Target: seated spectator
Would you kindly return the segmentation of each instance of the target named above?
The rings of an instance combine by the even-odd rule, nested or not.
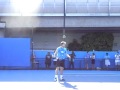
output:
[[[49,51],[46,56],[45,61],[46,69],[49,69],[51,65],[52,56]]]

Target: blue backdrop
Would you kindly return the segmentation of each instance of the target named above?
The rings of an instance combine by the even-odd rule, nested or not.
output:
[[[30,39],[28,38],[0,38],[0,66],[30,66]]]
[[[95,67],[102,67],[100,68],[105,67],[104,60],[104,56],[105,58],[106,53],[108,53],[110,57],[110,64],[111,62],[110,68],[115,68],[115,57],[116,51],[96,51],[94,52],[96,56],[95,63]],[[74,62],[75,68],[85,68],[85,65],[84,58],[86,54],[86,51],[75,51],[76,57]],[[40,67],[43,68],[45,68],[45,55],[48,53],[46,52],[51,52],[52,55],[53,53],[53,51],[49,50],[34,50],[35,53],[37,58],[39,58],[40,63]],[[67,68],[69,68],[69,61],[66,57],[65,66]],[[52,61],[51,67],[53,68],[54,66]],[[90,53],[91,56],[93,52],[92,51],[88,52]],[[91,67],[91,63],[89,61],[89,67]],[[68,51],[69,54],[72,52]]]
[[[30,38],[0,38],[0,66],[16,66],[25,67],[29,67],[31,66],[30,59],[30,52],[31,54],[30,47]],[[84,68],[85,66],[84,58],[86,54],[86,51],[75,51],[76,57],[74,62],[75,66],[75,68]],[[45,57],[48,51],[52,54],[53,54],[53,50],[34,50],[34,51],[36,55],[36,56],[40,62],[40,65],[38,65],[42,68],[45,68]],[[105,60],[104,59],[105,54],[107,51],[96,51],[94,52],[96,56],[95,62],[95,66],[97,67],[101,67],[101,61]],[[111,63],[110,68],[114,68],[115,66],[115,57],[116,51],[109,51],[108,52],[110,56],[110,61]],[[66,57],[65,66],[67,68],[69,68],[69,61]],[[52,63],[51,67],[53,68],[54,67],[53,62]],[[104,62],[102,62],[102,66],[104,67]],[[91,67],[91,64],[89,64],[89,67]],[[69,51],[68,53],[70,54],[71,52]],[[92,51],[89,53],[92,54]]]

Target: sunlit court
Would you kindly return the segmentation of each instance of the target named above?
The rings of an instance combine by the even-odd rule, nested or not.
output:
[[[120,84],[120,73],[115,71],[88,71],[80,70],[82,71],[77,70],[73,71],[67,70],[65,70],[64,76],[66,79],[66,81],[62,82],[63,81],[58,82],[54,82],[53,80],[54,76],[54,71],[52,70],[19,70],[4,70],[6,71],[1,70],[0,73],[1,73],[0,82],[1,86],[0,88],[4,90],[8,89],[10,88],[14,90],[19,89],[17,90],[24,89],[37,89],[37,90],[41,89],[50,90],[48,89],[67,90],[78,90],[89,89],[98,90],[105,89],[109,88],[109,90],[114,90],[112,89],[119,90],[120,88],[120,87],[118,87]]]
[[[120,90],[120,0],[0,0],[0,90],[89,90]]]

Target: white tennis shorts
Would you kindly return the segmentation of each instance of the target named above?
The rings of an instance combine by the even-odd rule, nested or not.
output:
[[[106,66],[110,65],[110,60],[105,60],[105,64]]]
[[[120,60],[116,59],[115,61],[115,65],[120,65]]]

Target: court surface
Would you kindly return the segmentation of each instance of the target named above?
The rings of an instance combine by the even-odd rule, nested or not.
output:
[[[85,70],[65,70],[64,73],[64,77],[66,81],[64,82],[54,82],[54,70],[0,70],[0,89],[3,90],[120,90],[120,71],[95,71],[93,70],[89,71]]]

